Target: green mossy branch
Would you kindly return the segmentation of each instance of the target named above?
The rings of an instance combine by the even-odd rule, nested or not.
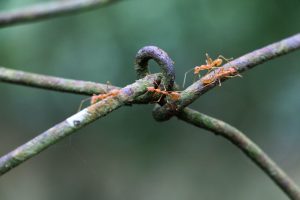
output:
[[[0,13],[0,27],[4,27],[13,25],[23,23],[33,22],[48,18],[58,17],[58,16],[70,14],[80,12],[87,10],[93,9],[107,5],[114,2],[119,0],[82,0],[62,1],[56,0],[56,1],[44,3],[25,8],[23,8],[13,11],[4,12]]]
[[[176,116],[180,119],[196,126],[210,131],[225,138],[231,142],[235,145],[241,150],[252,160],[273,180],[290,198],[295,200],[300,198],[300,190],[296,183],[280,168],[276,164],[270,157],[243,133],[234,127],[220,120],[211,117],[201,113],[188,108],[185,108]]]
[[[106,93],[113,89],[117,89],[117,87],[106,84],[102,84],[93,82],[77,80],[73,80],[69,79],[56,77],[25,72],[24,71],[16,70],[0,67],[0,81],[5,82],[28,86],[40,88],[52,90],[63,92],[73,93],[87,95],[99,94]]]

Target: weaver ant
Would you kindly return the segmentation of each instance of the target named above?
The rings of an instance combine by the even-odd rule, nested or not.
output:
[[[159,102],[161,99],[163,95],[169,96],[170,98],[171,99],[175,101],[179,99],[180,97],[180,93],[175,91],[170,91],[162,90],[158,88],[152,87],[147,87],[147,91],[149,92],[153,92],[156,93],[161,94],[161,96],[157,102]]]
[[[81,101],[78,111],[80,111],[83,104],[85,102],[88,100],[90,100],[90,104],[92,105],[96,103],[109,97],[113,97],[117,96],[120,92],[120,90],[118,89],[114,89],[109,92],[104,94],[95,95],[97,94],[95,94],[91,97],[85,99]]]
[[[225,77],[227,78],[230,77],[235,77],[237,76],[242,77],[238,72],[236,68],[234,67],[230,67],[226,69],[224,68],[220,69],[217,73],[211,74],[204,76],[201,80],[202,84],[207,85],[211,84],[218,80],[219,82],[219,86],[221,86],[221,79]]]
[[[223,60],[227,62],[228,62],[234,58],[232,58],[228,59],[221,55],[218,56],[217,59],[213,60],[208,54],[207,52],[206,55],[206,64],[204,65],[199,66],[195,66],[195,67],[187,71],[184,76],[183,87],[184,87],[187,74],[191,71],[194,70],[194,75],[198,75],[199,78],[201,78],[201,71],[208,70],[207,74],[208,73],[214,69],[221,66],[223,62]]]
[[[92,96],[91,99],[90,103],[91,105],[96,103],[108,97],[114,97],[118,95],[120,91],[119,89],[114,89],[112,90],[108,93],[103,94],[95,95]]]
[[[156,93],[161,95],[159,99],[155,102],[160,102],[160,101],[164,95],[165,96],[166,96],[170,98],[171,100],[176,101],[180,98],[180,94],[179,91],[167,91],[164,85],[163,86],[164,90],[162,90],[157,86],[161,85],[155,82],[156,86],[157,87],[147,87],[147,92],[149,92]]]

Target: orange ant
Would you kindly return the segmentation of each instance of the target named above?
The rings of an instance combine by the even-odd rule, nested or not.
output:
[[[108,97],[113,97],[117,96],[120,92],[120,90],[118,89],[114,89],[112,90],[108,93],[104,94],[94,95],[91,97],[91,105],[96,103]]]
[[[180,93],[176,91],[170,91],[162,90],[158,88],[152,87],[147,87],[147,91],[149,92],[153,92],[156,93],[161,94],[161,96],[157,102],[159,102],[163,96],[164,95],[168,96],[169,97],[174,101],[178,100],[180,97]]]
[[[109,92],[104,94],[95,95],[95,94],[91,97],[85,99],[81,101],[78,111],[80,111],[83,104],[85,102],[90,99],[90,104],[92,105],[96,103],[109,97],[113,97],[117,96],[120,92],[120,90],[118,89],[114,89]]]
[[[183,87],[184,87],[187,74],[192,70],[194,70],[194,75],[198,75],[199,79],[201,76],[200,72],[206,70],[208,70],[207,74],[208,73],[214,69],[221,66],[224,59],[227,63],[228,62],[234,58],[232,58],[228,59],[221,55],[220,55],[216,58],[218,59],[212,60],[211,56],[210,58],[207,52],[206,55],[206,65],[196,66],[193,68],[187,71],[184,76]]]
[[[230,67],[226,69],[224,68],[221,69],[216,73],[204,76],[201,80],[202,84],[207,85],[211,84],[218,80],[219,82],[219,86],[221,86],[221,82],[220,80],[225,77],[235,77],[237,76],[242,77],[238,72],[236,68],[234,67]]]

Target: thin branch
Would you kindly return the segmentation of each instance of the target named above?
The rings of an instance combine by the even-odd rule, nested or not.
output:
[[[106,93],[113,89],[118,89],[117,87],[109,85],[86,81],[66,79],[52,76],[43,75],[16,70],[0,67],[0,81],[22,85],[46,89],[58,91],[72,93],[87,95],[99,94]]]
[[[88,107],[72,116],[60,123],[49,129],[23,145],[17,148],[11,152],[0,158],[0,176],[32,157],[39,153],[53,144],[57,142],[63,138],[71,134],[99,118],[103,117],[109,113],[117,109],[123,105],[127,105],[132,103],[135,98],[143,94],[147,91],[147,87],[153,87],[153,83],[161,80],[161,74],[155,74],[144,77],[146,78],[137,80],[136,82],[121,89],[120,89],[118,95],[109,97],[99,102]]]
[[[61,1],[56,0],[52,2],[40,4],[25,8],[21,8],[17,10],[0,13],[0,27],[3,27],[17,24],[37,21],[48,18],[58,17],[58,16],[70,14],[87,10],[93,9],[107,5],[114,2],[119,0],[83,0]]]
[[[223,137],[230,141],[240,149],[264,171],[291,199],[296,200],[300,200],[300,190],[296,183],[278,166],[276,164],[270,157],[243,133],[237,129],[226,123],[222,121],[203,114],[188,108],[185,108],[176,116],[180,119],[201,128],[203,128]]]
[[[215,70],[211,72],[208,76],[212,76],[216,73],[223,69],[227,69],[233,66],[241,73],[254,67],[262,63],[275,58],[286,54],[294,51],[300,48],[300,33],[290,37],[257,50],[240,57],[224,65],[224,67]],[[173,106],[167,105],[160,107],[156,107],[153,113],[154,118],[159,121],[168,120],[180,110],[189,105],[202,95],[213,88],[218,85],[218,81],[208,85],[204,85],[201,80],[197,81],[186,89],[181,93],[181,98],[175,102]],[[220,81],[227,81],[226,77]]]

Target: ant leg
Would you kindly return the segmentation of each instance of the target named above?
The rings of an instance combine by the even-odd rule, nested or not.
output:
[[[82,107],[84,102],[86,102],[86,101],[91,99],[93,97],[88,97],[90,98],[83,99],[81,102],[79,107],[78,108],[77,112],[79,112],[80,111]]]
[[[233,57],[229,58],[225,58],[224,56],[220,55],[217,57],[220,58],[226,61],[227,62],[229,62],[233,60],[234,58]]]
[[[164,95],[162,94],[158,100],[157,99],[156,103],[160,102],[162,98]]]
[[[218,78],[219,86],[221,86],[221,80],[219,79]]]
[[[207,74],[216,69],[220,67],[210,67],[212,68],[208,70],[206,74]]]
[[[156,86],[155,88],[158,88],[159,86],[159,85],[154,79],[154,82]]]
[[[226,76],[226,77],[231,78],[237,77],[237,76],[242,78],[243,76],[239,74],[235,74],[237,75],[230,76]]]
[[[152,98],[153,98],[156,92],[155,91],[151,91],[147,90],[146,93],[143,94],[145,95],[150,92],[152,93],[151,99]],[[155,102],[156,102],[156,103],[160,101],[161,100],[161,96],[158,101],[153,101],[150,103]]]
[[[184,88],[187,74],[195,68],[192,68],[186,72],[185,73],[183,82],[182,87]]]
[[[160,102],[164,95],[167,95],[168,93],[164,84],[163,87],[165,92],[164,94],[162,90],[161,93],[161,95],[159,99],[156,101],[157,103]]]
[[[213,81],[209,83],[205,84],[202,83],[204,87],[208,86],[214,83],[216,80]]]

